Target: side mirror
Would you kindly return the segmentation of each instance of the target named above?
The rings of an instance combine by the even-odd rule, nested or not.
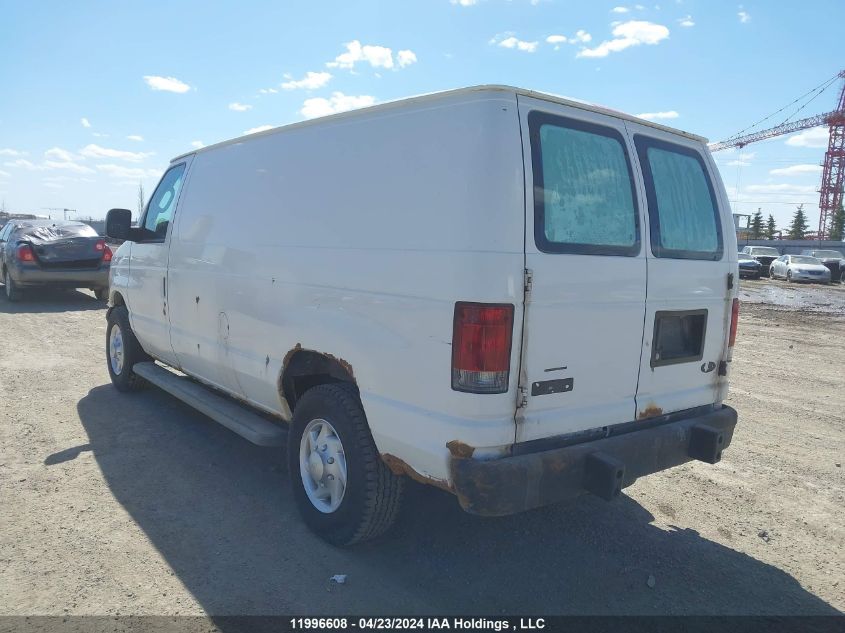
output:
[[[106,218],[106,227],[105,232],[108,237],[119,240],[125,240],[129,239],[131,227],[131,210],[116,208],[108,211]]]

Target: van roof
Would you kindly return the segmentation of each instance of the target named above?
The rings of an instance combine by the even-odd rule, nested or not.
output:
[[[604,114],[686,137],[706,144],[708,139],[688,132],[642,119],[610,108],[571,98],[505,85],[485,84],[424,94],[407,98],[403,98],[349,111],[275,127],[265,131],[242,136],[220,142],[175,156],[171,162],[178,160],[186,156],[200,153],[242,141],[247,138],[251,139],[274,134],[282,131],[320,124],[325,121],[353,117],[384,110],[389,110],[406,105],[436,100],[463,94],[472,94],[482,92],[505,92],[561,104],[588,111]]]

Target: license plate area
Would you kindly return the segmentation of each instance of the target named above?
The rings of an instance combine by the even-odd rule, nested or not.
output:
[[[654,330],[652,342],[652,351],[650,364],[652,368],[669,365],[699,361],[703,356],[708,311],[704,309],[683,311],[659,311],[655,312]]]

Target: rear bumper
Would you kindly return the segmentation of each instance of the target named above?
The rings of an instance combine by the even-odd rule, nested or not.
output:
[[[611,500],[621,489],[634,483],[637,478],[676,466],[695,459],[711,463],[719,462],[722,450],[730,445],[738,414],[734,409],[725,406],[711,412],[679,419],[650,428],[565,447],[490,461],[457,458],[453,457],[450,466],[453,486],[462,507],[470,513],[491,516],[506,515],[557,502],[590,492]]]
[[[823,274],[818,275],[814,275],[807,273],[801,273],[792,271],[792,281],[803,281],[821,283],[829,283],[831,280],[831,276]]]
[[[9,268],[13,279],[20,287],[47,285],[70,287],[104,288],[109,286],[109,266],[92,269],[43,269],[20,266],[16,268]]]

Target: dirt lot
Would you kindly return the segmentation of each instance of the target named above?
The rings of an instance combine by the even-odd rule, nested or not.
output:
[[[105,310],[88,293],[37,293],[20,305],[0,303],[0,614],[203,614],[345,613],[722,614],[831,614],[845,609],[845,468],[845,312],[796,311],[768,281],[742,283],[743,305],[730,402],[741,414],[733,445],[716,467],[693,463],[639,481],[613,504],[585,496],[574,503],[501,519],[482,519],[464,514],[449,495],[436,490],[413,487],[398,529],[385,541],[346,551],[331,548],[307,532],[296,515],[278,450],[255,447],[159,391],[123,396],[110,387],[104,358]],[[812,288],[817,303],[834,303],[840,288]],[[346,585],[332,585],[328,578],[337,573],[349,574]]]

